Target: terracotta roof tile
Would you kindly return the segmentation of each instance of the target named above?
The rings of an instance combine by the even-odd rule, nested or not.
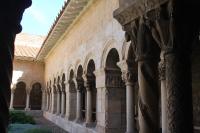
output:
[[[40,49],[41,48],[26,46],[20,45],[16,45],[15,48],[15,56],[22,57],[30,57],[35,58],[37,54]]]

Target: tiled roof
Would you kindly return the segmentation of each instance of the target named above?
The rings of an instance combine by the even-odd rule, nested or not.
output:
[[[30,60],[30,59],[33,60],[35,59],[40,49],[45,37],[44,36],[34,35],[23,33],[19,34],[18,34],[15,40],[15,59]]]
[[[30,57],[35,58],[40,49],[41,48],[36,47],[26,46],[20,45],[16,45],[15,48],[15,56],[22,57]]]

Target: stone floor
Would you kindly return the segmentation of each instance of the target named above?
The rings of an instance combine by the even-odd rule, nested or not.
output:
[[[64,130],[53,123],[44,118],[41,111],[31,111],[29,112],[25,112],[28,114],[34,117],[34,121],[35,120],[37,125],[42,128],[46,128],[51,130],[52,132],[53,133],[69,133],[65,131]]]
[[[37,125],[39,125],[39,127],[43,128],[47,128],[51,130],[52,132],[53,133],[69,133],[65,131],[53,123],[47,120],[43,117],[37,117],[35,118],[34,118],[36,122]]]

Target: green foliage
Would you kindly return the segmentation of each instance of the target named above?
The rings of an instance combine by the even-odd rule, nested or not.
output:
[[[13,123],[18,123],[23,124],[27,123],[31,124],[35,124],[35,121],[32,116],[28,115],[27,116],[24,112],[20,111],[10,111],[10,122]]]
[[[49,129],[39,128],[33,128],[35,129],[30,129],[25,131],[24,133],[52,133]]]

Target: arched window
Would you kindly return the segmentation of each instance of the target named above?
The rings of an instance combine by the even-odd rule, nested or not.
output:
[[[14,98],[13,105],[14,109],[24,109],[26,105],[26,84],[23,82],[19,82],[18,84],[17,82],[16,89],[14,94]]]
[[[42,93],[41,84],[39,83],[34,83],[32,86],[32,88],[30,94],[30,106],[31,110],[41,110],[42,98]]]

